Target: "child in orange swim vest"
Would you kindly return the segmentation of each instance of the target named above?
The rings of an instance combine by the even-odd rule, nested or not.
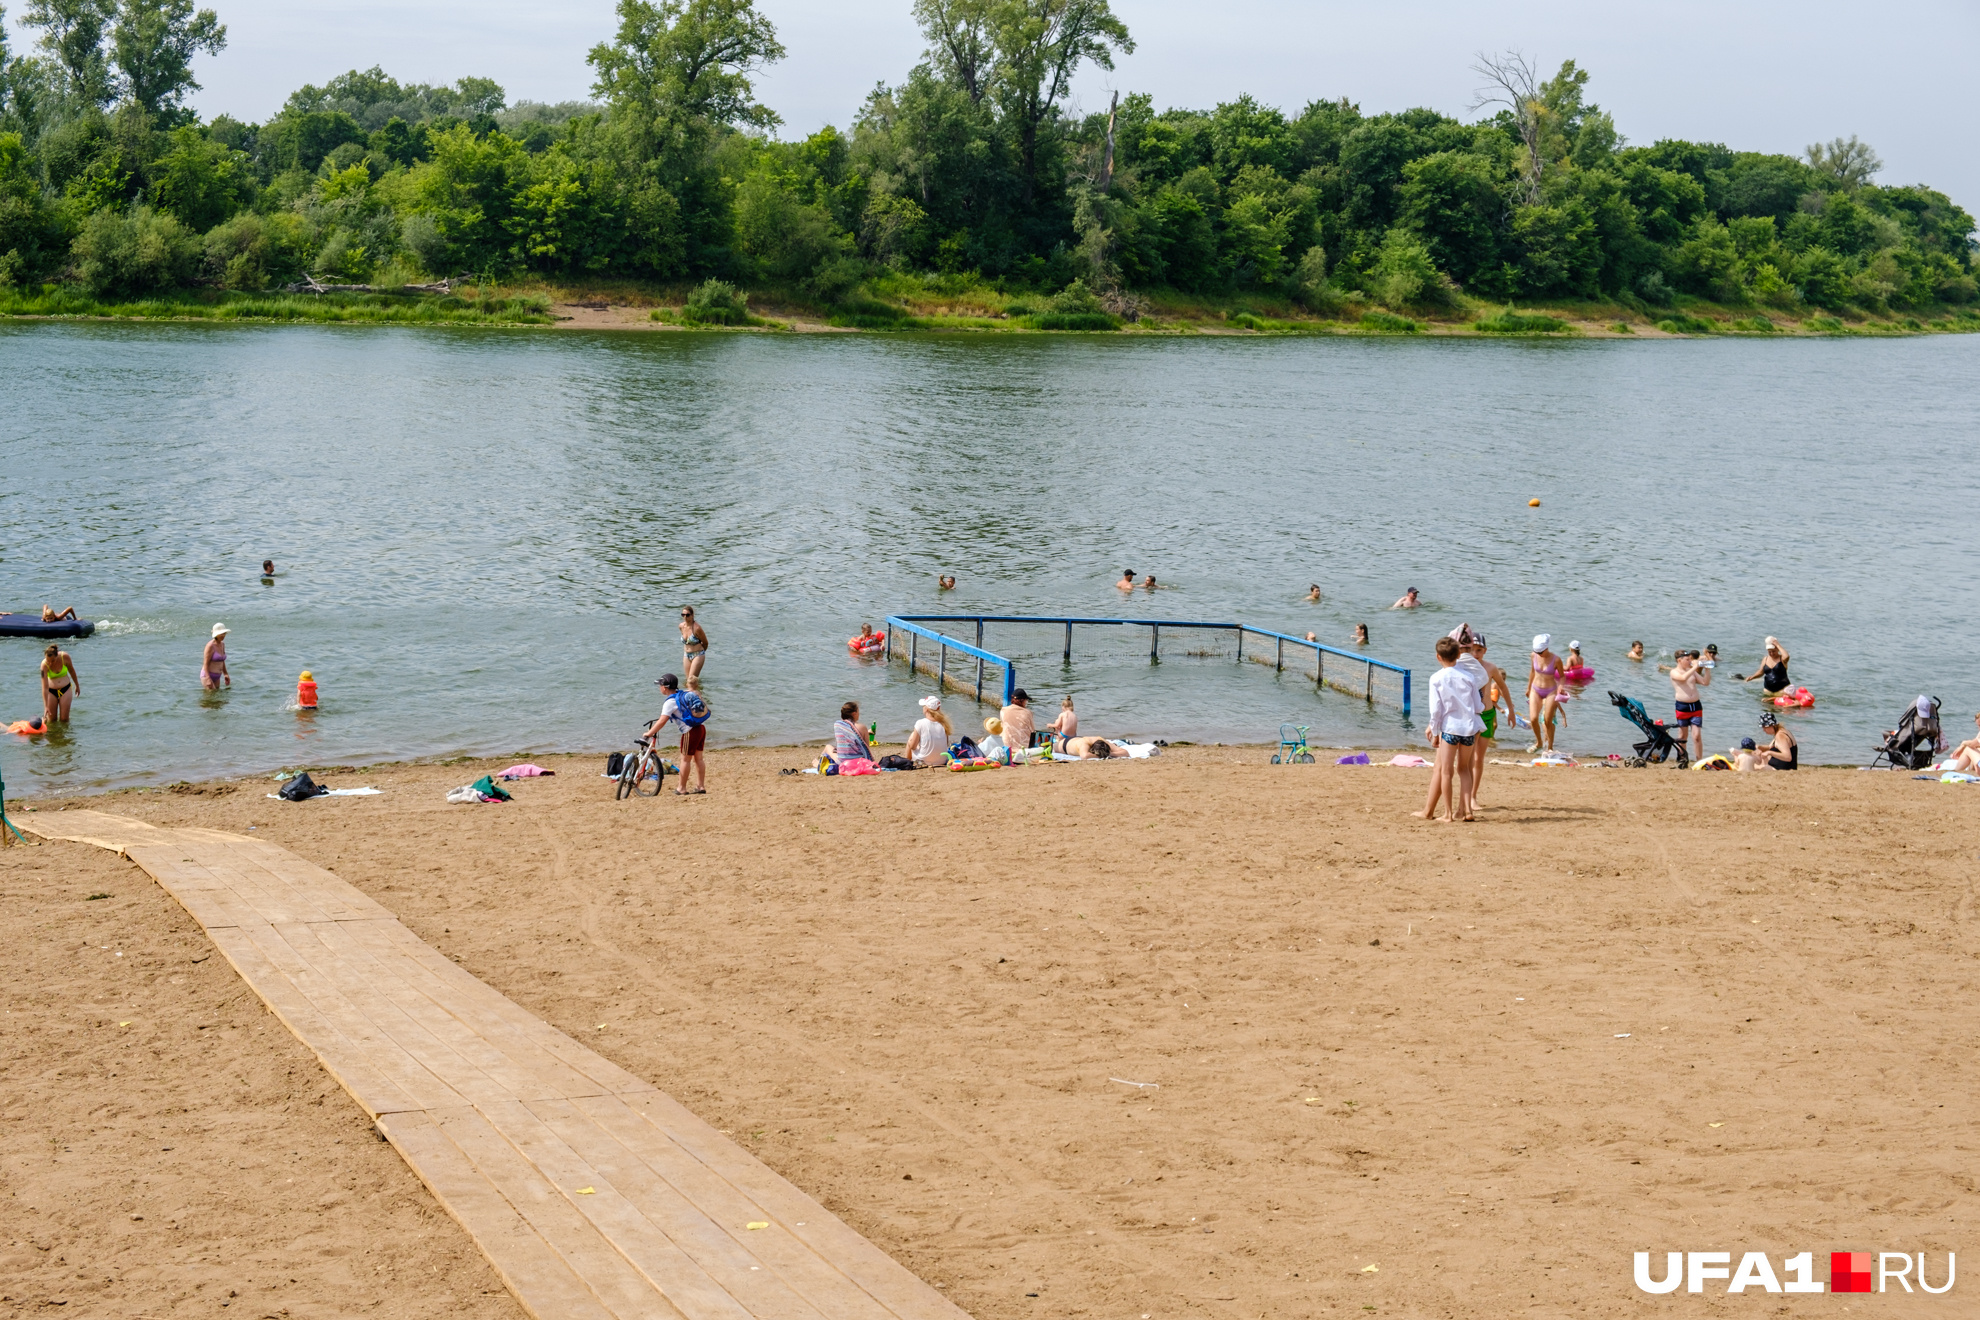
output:
[[[318,705],[318,686],[311,671],[305,670],[300,675],[296,695],[297,704],[300,709],[315,710]]]

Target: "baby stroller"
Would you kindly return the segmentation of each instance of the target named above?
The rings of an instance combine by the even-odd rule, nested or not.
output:
[[[1608,697],[1622,715],[1646,734],[1646,740],[1632,745],[1636,756],[1627,763],[1633,766],[1662,763],[1674,755],[1679,769],[1689,768],[1689,755],[1685,743],[1664,726],[1653,720],[1640,702],[1610,690]]]
[[[1898,722],[1896,729],[1887,733],[1872,763],[1873,769],[1882,764],[1894,769],[1921,770],[1931,766],[1936,756],[1945,746],[1939,717],[1940,699],[1920,697],[1920,702],[1929,704],[1930,715],[1921,714],[1918,702],[1908,706]]]

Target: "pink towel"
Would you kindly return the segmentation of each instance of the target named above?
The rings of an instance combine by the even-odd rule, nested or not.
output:
[[[545,769],[530,762],[513,766],[500,772],[497,777],[503,779],[513,779],[551,775],[556,774],[554,770]]]
[[[1398,754],[1392,758],[1388,764],[1398,767],[1415,768],[1428,766],[1433,764],[1422,757],[1409,754]]]

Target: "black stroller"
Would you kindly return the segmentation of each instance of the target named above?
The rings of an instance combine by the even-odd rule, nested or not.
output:
[[[1688,750],[1684,742],[1673,735],[1671,731],[1651,718],[1641,702],[1610,690],[1608,697],[1622,715],[1647,735],[1646,740],[1633,745],[1634,757],[1627,764],[1638,767],[1655,763],[1663,763],[1674,755],[1679,769],[1688,768],[1690,763]]]
[[[1941,702],[1935,697],[1929,698],[1930,716],[1921,715],[1915,702],[1909,706],[1899,720],[1896,729],[1887,733],[1872,763],[1872,768],[1887,764],[1890,768],[1916,771],[1928,768],[1945,746],[1939,715]]]

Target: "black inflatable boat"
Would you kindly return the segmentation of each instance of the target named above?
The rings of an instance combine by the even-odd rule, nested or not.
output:
[[[44,622],[38,614],[0,613],[0,636],[61,638],[66,637],[85,637],[94,633],[95,621],[81,619]]]

